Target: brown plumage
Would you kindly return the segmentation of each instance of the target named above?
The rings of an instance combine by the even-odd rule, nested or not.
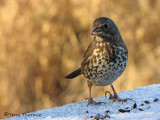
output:
[[[93,23],[93,28],[92,35],[94,39],[90,44],[87,49],[85,53],[83,61],[81,63],[81,68],[78,69],[66,76],[65,78],[71,79],[77,77],[77,76],[83,74],[87,79],[88,77],[89,95],[90,95],[89,102],[91,103],[95,103],[91,97],[91,88],[92,84],[96,85],[97,86],[102,86],[111,85],[112,88],[114,93],[114,96],[111,95],[111,98],[117,99],[121,102],[123,100],[119,99],[114,89],[112,84],[123,72],[126,66],[128,58],[128,51],[126,46],[115,23],[110,19],[105,17],[101,17],[96,19]]]

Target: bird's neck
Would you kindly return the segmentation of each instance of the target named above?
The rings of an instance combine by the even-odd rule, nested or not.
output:
[[[105,40],[106,39],[98,36],[95,36],[94,40],[96,48],[103,48],[107,45],[105,44],[109,45],[110,43],[109,42]]]
[[[94,39],[96,43],[97,41],[99,43],[100,42],[104,42],[104,38],[97,36],[96,35]]]

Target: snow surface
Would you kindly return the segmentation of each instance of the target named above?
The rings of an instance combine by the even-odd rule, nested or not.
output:
[[[137,106],[137,108],[133,108],[134,103],[133,101],[121,102],[115,101],[117,102],[113,102],[113,100],[109,99],[109,95],[93,99],[97,102],[105,102],[105,104],[103,103],[99,105],[97,105],[89,104],[87,107],[88,101],[86,100],[80,102],[74,103],[73,103],[54,108],[47,109],[41,110],[34,112],[25,114],[21,114],[21,115],[6,119],[4,120],[56,120],[54,119],[63,120],[68,120],[95,119],[102,119],[102,118],[114,120],[141,120],[139,119],[148,120],[160,120],[160,84],[156,84],[145,87],[137,88],[137,89],[129,91],[125,91],[121,93],[118,94],[120,98],[128,98],[132,99],[136,102]],[[119,112],[119,109],[130,110],[130,112],[124,112],[126,113]]]

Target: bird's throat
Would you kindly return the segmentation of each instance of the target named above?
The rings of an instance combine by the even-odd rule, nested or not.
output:
[[[95,40],[96,42],[100,42],[104,41],[104,38],[103,38],[99,36],[95,36]]]

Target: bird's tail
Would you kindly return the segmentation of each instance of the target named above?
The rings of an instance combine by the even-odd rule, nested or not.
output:
[[[76,70],[66,76],[65,77],[65,78],[70,79],[77,77],[77,76],[82,74],[81,69],[82,68],[80,68]]]

